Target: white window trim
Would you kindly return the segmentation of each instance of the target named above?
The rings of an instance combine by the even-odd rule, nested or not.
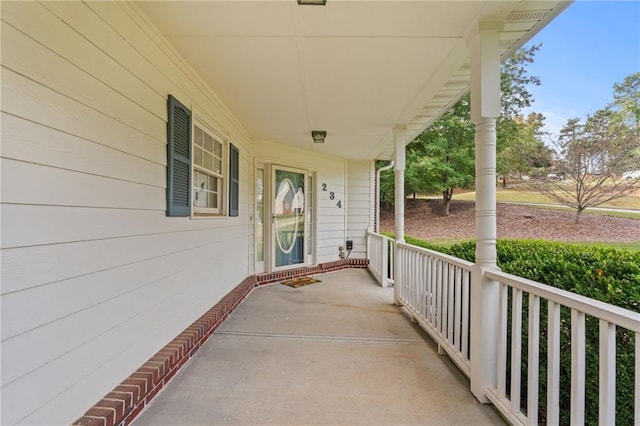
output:
[[[194,206],[194,200],[192,200],[191,207],[191,218],[196,219],[207,218],[224,217],[228,217],[228,185],[229,181],[228,170],[229,157],[228,138],[221,133],[210,126],[198,116],[194,114],[192,122],[191,153],[191,167],[190,190],[193,191],[196,171],[201,171],[208,174],[214,173],[214,175],[220,179],[219,188],[218,208],[207,208]],[[220,143],[222,151],[221,156],[221,172],[218,176],[214,171],[195,165],[195,141],[196,127],[197,127]]]

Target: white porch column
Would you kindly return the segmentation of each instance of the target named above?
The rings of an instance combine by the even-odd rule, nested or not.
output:
[[[395,212],[395,227],[396,241],[400,241],[404,242],[404,204],[405,199],[404,188],[404,171],[406,167],[406,153],[405,140],[406,126],[395,126],[393,130],[395,147],[394,169],[395,173],[395,194],[394,198]]]
[[[395,242],[404,242],[404,208],[405,204],[404,183],[404,172],[406,165],[406,153],[405,140],[406,126],[395,126],[393,130],[395,149],[394,165],[395,177],[395,193],[394,197],[395,215],[395,233],[396,237]],[[394,250],[394,258],[395,262],[394,275],[394,302],[397,306],[401,305],[400,299],[403,283],[401,262],[401,258],[397,250]]]
[[[498,326],[498,283],[484,278],[484,271],[497,269],[496,235],[496,120],[500,114],[500,53],[499,42],[502,23],[498,22],[480,23],[477,32],[469,38],[471,53],[471,114],[475,129],[476,205],[476,265],[472,278],[470,323],[471,345],[471,391],[480,402],[489,402],[485,395],[485,388],[496,386]]]

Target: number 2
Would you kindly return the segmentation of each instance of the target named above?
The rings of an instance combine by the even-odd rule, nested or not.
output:
[[[328,184],[324,183],[322,185],[322,191],[327,191],[327,185]]]

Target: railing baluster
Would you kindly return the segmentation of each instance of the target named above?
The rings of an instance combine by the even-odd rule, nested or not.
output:
[[[419,254],[412,250],[412,256],[411,269],[413,277],[412,286],[411,304],[414,308],[417,306],[419,298],[418,291],[418,286],[419,278],[417,273],[418,271],[417,267]]]
[[[465,360],[469,360],[469,345],[468,341],[469,331],[469,302],[470,280],[470,271],[465,271],[463,275],[464,276],[463,280],[462,307],[462,355]]]
[[[511,407],[513,413],[517,413],[520,411],[521,379],[521,357],[522,339],[521,335],[522,331],[522,291],[514,288],[512,296],[512,332],[511,339],[512,343],[511,352]]]
[[[448,295],[448,308],[447,331],[447,341],[451,344],[453,344],[453,328],[454,324],[455,302],[455,266],[450,264],[449,265]]]
[[[463,299],[461,291],[462,291],[462,268],[458,267],[455,267],[455,312],[454,337],[453,342],[454,346],[457,350],[461,350],[461,337],[462,301]]]
[[[389,281],[395,285],[395,273],[396,255],[395,244],[390,237],[387,241],[387,252],[389,257],[385,257],[389,263],[388,262],[389,274]],[[387,273],[385,269],[385,274]]]
[[[416,277],[415,283],[414,304],[416,311],[420,312],[420,308],[423,304],[422,299],[422,278],[421,274],[422,270],[421,266],[423,261],[421,261],[422,257],[421,253],[415,252],[414,270]]]
[[[415,308],[421,318],[424,316],[425,295],[424,288],[424,259],[422,253],[417,253],[417,259],[418,263],[417,268],[418,282],[417,280],[418,298],[417,303]]]
[[[520,410],[520,385],[522,373],[519,368],[522,364],[522,290],[514,288],[512,296],[511,319],[511,411],[517,414]]]
[[[414,280],[413,275],[414,275],[413,270],[413,264],[415,253],[413,250],[407,250],[407,263],[406,274],[410,277],[407,281],[409,285],[407,287],[407,301],[409,306],[413,306],[413,284]]]
[[[441,325],[439,326],[440,334],[446,338],[447,325],[448,319],[448,310],[449,306],[448,302],[449,294],[449,264],[443,262],[442,282],[442,287],[443,291],[441,307],[442,309]]]
[[[547,358],[547,423],[551,425],[559,424],[559,388],[560,366],[560,305],[550,300],[548,302],[548,335]]]
[[[423,270],[424,286],[423,284],[424,292],[424,307],[422,315],[425,320],[428,316],[429,308],[428,299],[429,295],[429,291],[428,287],[429,283],[428,276],[429,278],[429,257],[426,253],[423,257]]]
[[[539,325],[540,309],[540,298],[533,294],[529,293],[529,318],[528,341],[528,369],[527,392],[527,416],[529,425],[538,425],[538,405],[539,375],[539,345],[540,329]]]
[[[436,268],[437,274],[436,282],[437,284],[436,309],[436,329],[441,333],[442,325],[442,286],[443,262],[438,259]]]
[[[426,273],[425,277],[426,281],[426,307],[425,318],[427,323],[431,324],[432,300],[432,257],[428,255],[426,258]]]
[[[509,287],[503,283],[499,283],[499,298],[498,305],[499,325],[498,336],[497,383],[498,394],[501,398],[506,396],[506,384],[507,332],[508,299],[508,293]]]
[[[599,321],[599,424],[604,425],[611,425],[615,424],[616,368],[616,325],[601,319]]]
[[[431,326],[435,328],[436,324],[437,302],[437,266],[438,260],[434,257],[432,257],[431,262],[431,280],[430,278],[431,286],[431,301],[430,322]]]
[[[580,425],[584,424],[585,395],[585,314],[575,309],[571,309],[571,352],[572,356],[571,369],[571,425]]]
[[[417,284],[418,280],[416,266],[417,268],[418,253],[412,250],[412,259],[410,267],[413,275],[412,290],[411,299],[413,308],[417,305],[418,295],[417,293],[418,291]]]

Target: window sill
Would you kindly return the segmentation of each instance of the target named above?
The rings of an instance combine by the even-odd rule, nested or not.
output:
[[[225,218],[229,217],[229,216],[219,213],[209,213],[195,212],[191,214],[191,219],[208,219]]]

